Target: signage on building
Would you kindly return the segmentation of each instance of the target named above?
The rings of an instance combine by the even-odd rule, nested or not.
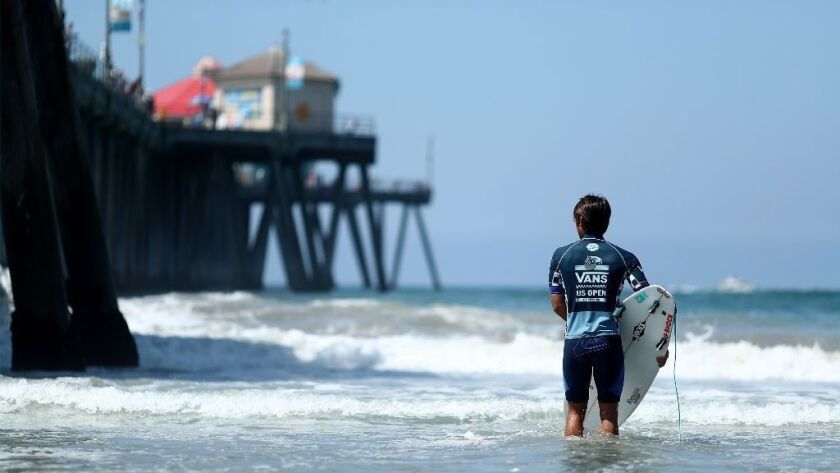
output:
[[[303,59],[298,56],[291,56],[286,64],[285,73],[285,78],[286,88],[289,90],[301,89],[304,85],[305,73],[305,67]]]
[[[262,110],[261,104],[262,100],[261,94],[261,90],[257,88],[250,88],[246,89],[225,89],[223,96],[224,104],[223,106],[225,113],[230,114],[231,118],[230,128],[238,128],[242,126],[246,120],[252,120],[260,118]]]

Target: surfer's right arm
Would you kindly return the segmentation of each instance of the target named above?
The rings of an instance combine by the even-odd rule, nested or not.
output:
[[[559,262],[559,248],[554,254],[551,260],[549,268],[549,281],[550,299],[553,311],[565,321],[567,317],[567,307],[565,295],[565,289],[562,278]]]
[[[567,318],[567,307],[564,294],[551,293],[550,298],[552,306],[553,311],[560,317],[565,321]]]

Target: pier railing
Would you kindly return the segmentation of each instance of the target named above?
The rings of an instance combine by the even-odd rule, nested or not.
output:
[[[101,80],[104,76],[104,68],[96,53],[91,47],[80,41],[75,33],[71,32],[67,32],[65,38],[67,48],[70,60],[81,70],[91,76]]]
[[[346,134],[358,136],[374,136],[376,133],[375,121],[372,117],[356,115],[340,114],[331,117],[332,126],[333,133],[340,134]],[[324,117],[323,120],[328,120],[330,117]]]
[[[304,118],[298,117],[293,117],[289,126],[291,133],[316,133],[320,134],[329,133],[339,135],[366,137],[373,137],[376,133],[375,119],[370,116],[351,114],[324,114],[322,115],[309,115]],[[217,119],[215,126],[216,129],[238,130],[245,129],[249,131],[263,131],[277,133],[272,129],[252,129],[224,125]],[[202,121],[198,126],[211,128]]]

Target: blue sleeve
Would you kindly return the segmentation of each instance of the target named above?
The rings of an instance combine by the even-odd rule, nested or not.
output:
[[[557,257],[557,253],[556,251],[551,260],[549,270],[549,288],[551,294],[565,294],[565,289],[563,284],[562,277],[559,266],[559,262]]]
[[[631,286],[633,293],[650,285],[639,261],[634,255],[630,254],[630,258],[628,258],[628,266],[626,274],[626,280]]]

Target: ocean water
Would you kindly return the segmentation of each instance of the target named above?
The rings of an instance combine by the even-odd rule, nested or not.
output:
[[[3,302],[0,314],[0,468],[22,470],[140,471],[186,469],[200,470],[455,471],[839,471],[840,444],[840,292],[762,291],[744,295],[707,292],[676,293],[678,304],[676,351],[618,438],[589,437],[571,440],[563,438],[562,321],[551,313],[545,291],[512,289],[452,289],[437,293],[419,290],[380,294],[345,290],[326,296],[299,296],[280,291],[157,295],[120,299],[121,307],[136,338],[141,358],[141,368],[128,370],[92,369],[82,374],[21,374],[9,372],[8,308]],[[672,377],[674,368],[680,391],[682,440],[678,440],[677,411]]]

